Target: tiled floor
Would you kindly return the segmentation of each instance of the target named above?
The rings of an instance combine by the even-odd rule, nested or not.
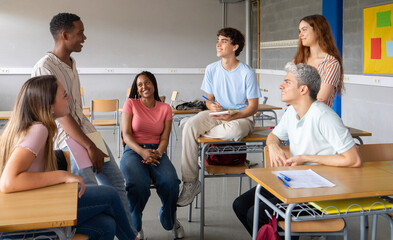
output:
[[[232,209],[232,202],[237,196],[237,191],[239,182],[239,178],[215,178],[206,180],[206,206],[205,217],[206,221],[205,232],[205,239],[233,239],[239,240],[251,238],[236,217]],[[151,196],[144,212],[143,221],[143,226],[145,237],[150,240],[172,239],[172,233],[163,229],[158,219],[158,214],[161,203],[154,189],[151,192]],[[188,211],[188,207],[178,208],[177,215],[185,230],[186,235],[185,239],[190,240],[199,239],[200,219],[200,209],[193,209],[193,214],[191,223],[187,221]],[[180,163],[181,149],[181,135],[180,130],[176,127],[178,140],[173,139],[173,154],[172,161],[177,170],[179,178],[181,178]],[[359,240],[359,218],[347,218],[347,222],[349,230],[349,240]],[[389,239],[390,229],[386,219],[380,217],[378,223],[378,231],[377,240]],[[111,147],[114,154],[116,154],[115,145],[116,139],[111,131],[102,131],[106,141]],[[253,156],[249,154],[248,158],[254,162],[258,162],[260,158],[260,154],[253,154]],[[243,193],[248,187],[248,180],[243,179]],[[311,239],[308,237],[301,237],[301,239]],[[371,239],[371,228],[368,234]],[[370,216],[370,226],[372,224]],[[332,237],[328,239],[336,239]]]

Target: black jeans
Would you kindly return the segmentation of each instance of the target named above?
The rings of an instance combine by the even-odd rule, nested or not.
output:
[[[254,208],[255,192],[256,186],[235,199],[233,203],[233,209],[238,218],[247,230],[251,236],[252,234],[253,224]],[[266,209],[272,216],[273,210],[268,206],[264,202],[260,201],[258,229],[263,225],[269,223],[269,219],[264,210]],[[263,188],[261,190],[261,194],[271,202],[274,204],[281,202],[279,199],[275,197],[269,192]],[[283,220],[279,215],[278,220]]]

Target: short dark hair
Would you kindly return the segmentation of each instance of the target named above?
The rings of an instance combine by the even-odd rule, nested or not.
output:
[[[317,95],[320,89],[321,81],[321,79],[317,69],[314,67],[303,63],[295,64],[292,62],[288,62],[285,67],[285,71],[292,74],[297,78],[298,82],[298,86],[305,85],[307,86],[309,90],[309,94],[312,100],[316,100],[317,99]]]
[[[218,31],[217,36],[217,37],[221,35],[222,36],[229,37],[231,40],[231,44],[233,45],[237,45],[239,46],[237,50],[235,52],[235,56],[239,56],[239,55],[243,49],[245,44],[245,39],[243,35],[239,30],[233,28],[229,28],[229,27],[227,28],[223,28]]]
[[[62,31],[67,31],[71,30],[74,26],[73,22],[81,20],[80,19],[80,17],[75,14],[69,13],[59,13],[53,17],[50,23],[50,31],[54,39],[56,39],[58,34]]]
[[[146,76],[153,84],[154,88],[154,99],[157,101],[161,101],[161,99],[159,97],[157,81],[155,77],[151,72],[147,71],[142,71],[142,72],[136,75],[132,84],[129,96],[129,98],[136,99],[141,98],[141,97],[138,92],[137,81],[138,77],[142,75]]]

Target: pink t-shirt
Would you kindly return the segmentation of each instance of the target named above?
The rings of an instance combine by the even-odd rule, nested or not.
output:
[[[128,99],[124,104],[122,111],[128,113],[132,115],[132,130],[133,136],[137,143],[142,144],[160,144],[160,137],[164,129],[164,123],[168,120],[172,120],[172,114],[171,107],[167,104],[162,102],[156,101],[155,107],[151,109],[146,107],[142,102],[141,99]]]
[[[34,123],[29,129],[25,137],[22,141],[18,146],[26,148],[30,151],[36,156],[28,170],[28,172],[43,172],[45,169],[45,147],[47,142],[48,136],[48,131],[46,127],[40,123]]]

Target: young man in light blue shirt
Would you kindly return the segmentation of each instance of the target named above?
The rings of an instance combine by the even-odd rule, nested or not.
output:
[[[201,112],[188,120],[185,125],[183,131],[182,144],[183,148],[182,155],[182,173],[183,187],[178,200],[178,206],[186,206],[190,204],[194,198],[201,190],[198,178],[199,167],[198,166],[198,147],[197,138],[203,135],[207,137],[238,141],[249,134],[253,130],[254,126],[252,116],[256,113],[258,105],[258,98],[261,97],[259,86],[253,69],[237,59],[244,46],[244,37],[238,30],[231,28],[224,28],[218,31],[216,48],[217,54],[221,59],[207,66],[201,89],[206,92],[206,97],[211,101],[205,101],[209,110]],[[215,116],[208,116],[212,112],[219,112],[225,110],[237,110],[238,112],[232,115],[228,114]]]

